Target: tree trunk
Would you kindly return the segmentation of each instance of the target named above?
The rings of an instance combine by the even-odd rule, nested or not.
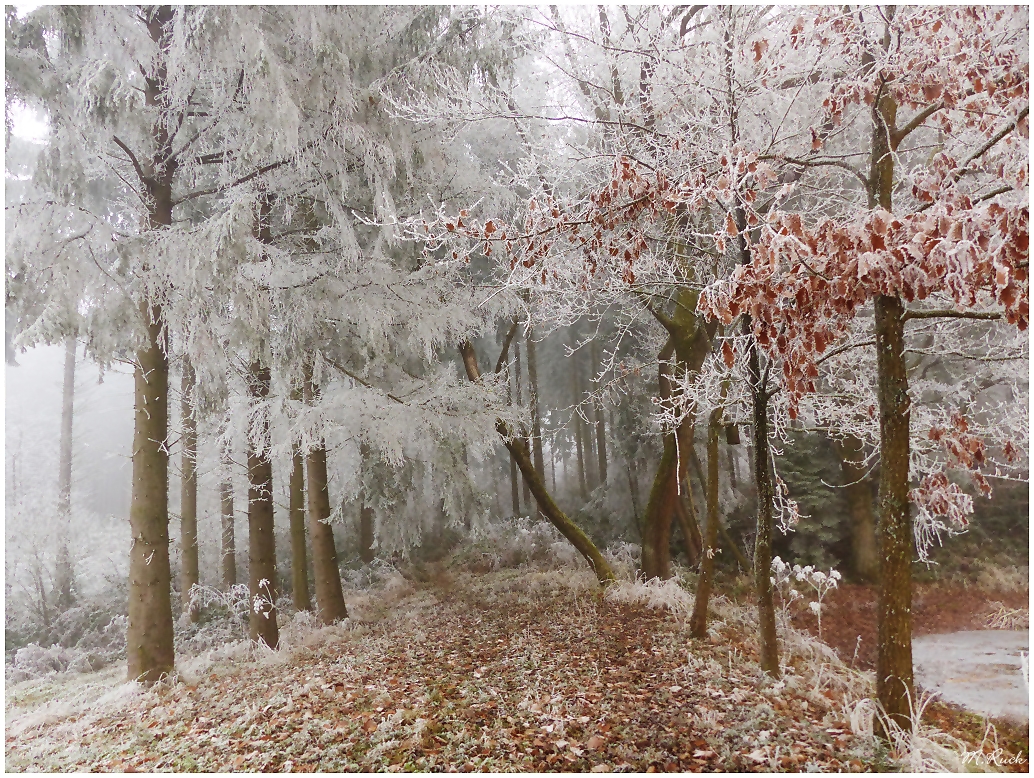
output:
[[[603,403],[597,401],[594,405],[595,417],[595,430],[599,483],[603,486],[607,481],[608,464],[606,446],[606,436]],[[601,363],[598,342],[594,340],[591,348],[593,365],[598,369]]]
[[[580,415],[576,409],[572,418],[574,428],[576,457],[580,494],[583,501],[587,501],[589,491],[587,478],[585,449],[587,443],[584,439],[582,421]],[[581,391],[578,367],[578,352],[573,350],[570,359],[570,370],[573,396],[572,405],[577,409],[581,399]],[[577,337],[574,325],[570,329],[570,337],[572,350],[577,346]]]
[[[516,401],[518,406],[522,405],[523,401],[522,394],[522,377],[520,347],[518,342],[514,342],[516,387]],[[522,477],[523,487],[523,502],[526,511],[530,517],[531,511],[531,492],[529,484],[526,477]]]
[[[519,474],[516,462],[511,455],[509,455],[512,508],[512,515],[516,517],[521,515],[520,506],[520,495]],[[512,405],[512,385],[509,364],[506,368],[507,388],[507,404]]]
[[[308,562],[306,544],[306,503],[304,468],[304,460],[299,447],[294,445],[292,455],[292,470],[289,483],[289,500],[293,601],[296,611],[312,611],[312,606],[308,586]]]
[[[130,589],[127,640],[128,678],[149,686],[174,670],[174,658],[168,525],[168,367],[160,309],[146,304],[141,305],[141,314],[148,320],[146,346],[137,352],[134,374],[135,404],[133,483],[130,519],[133,542],[130,553]]]
[[[752,565],[735,541],[728,532],[724,525],[719,521],[717,529],[719,535],[735,558],[740,568],[746,572],[752,570]],[[707,480],[695,451],[691,449],[690,454],[691,463],[703,493],[707,494]]]
[[[143,345],[137,350],[134,374],[135,397],[132,492],[130,518],[133,542],[130,553],[130,577],[127,638],[128,677],[149,686],[174,670],[174,656],[168,521],[168,362],[163,310],[158,302],[147,299],[141,301],[138,308],[145,326]],[[166,117],[166,71],[163,55],[151,76],[144,78],[145,105],[159,114],[151,129],[155,151],[149,165],[154,174],[141,180],[148,196],[148,230],[160,231],[172,225],[172,179],[176,165],[170,162],[172,152]],[[149,36],[165,56],[169,50],[173,9],[165,5],[154,12],[147,23]]]
[[[529,388],[532,418],[532,448],[534,465],[541,478],[545,478],[544,460],[542,443],[536,351],[532,328],[529,326],[526,337],[528,366]],[[540,510],[539,519],[544,518]]]
[[[228,452],[224,452],[224,464],[225,472],[219,488],[220,492],[221,526],[221,567],[223,586],[228,590],[237,583],[235,536],[234,492]]]
[[[371,563],[375,558],[374,547],[375,534],[374,529],[374,514],[373,509],[370,505],[364,488],[360,494],[360,520],[359,535],[360,559],[365,564]],[[360,448],[361,459],[364,465],[368,464],[370,457],[370,451],[368,445],[361,443]]]
[[[885,711],[902,727],[910,727],[910,707],[914,699],[912,649],[911,566],[914,555],[914,539],[910,515],[909,494],[910,401],[904,353],[903,306],[899,297],[880,296],[875,302],[880,420],[880,471],[879,494],[880,589],[878,607],[877,696]]]
[[[327,459],[325,445],[321,439],[318,445],[310,450],[306,458],[308,489],[308,517],[312,546],[317,616],[321,623],[330,624],[348,617],[342,591],[333,531],[329,523],[330,507],[327,478]],[[305,401],[311,404],[315,401],[316,388],[312,382],[311,365],[307,363],[304,385]]]
[[[73,592],[74,566],[69,549],[71,522],[72,449],[74,390],[77,339],[70,335],[66,340],[62,398],[62,408],[58,484],[58,511],[59,525],[57,543],[55,578],[55,605],[60,612],[66,610],[74,604]]]
[[[707,523],[705,533],[704,546],[701,557],[701,568],[690,626],[691,637],[705,638],[707,634],[707,618],[709,599],[713,583],[719,519],[718,495],[719,491],[719,435],[721,431],[722,408],[715,408],[710,414],[707,431]]]
[[[879,580],[879,555],[877,546],[876,529],[871,483],[864,462],[863,444],[856,436],[848,436],[841,440],[832,441],[839,458],[845,482],[844,490],[848,503],[851,522],[851,547],[853,572],[859,580],[871,583]]]
[[[910,403],[904,348],[904,305],[899,297],[879,296],[875,300],[875,335],[877,355],[877,387],[880,418],[880,464],[878,540],[880,545],[880,589],[878,607],[877,697],[887,715],[908,732],[911,728],[911,707],[914,700],[912,649],[911,565],[914,554],[914,540],[909,507]],[[897,105],[892,96],[885,91],[875,105],[870,164],[870,207],[878,206],[891,213],[894,176],[894,150],[889,139],[895,131]],[[887,9],[888,18],[882,43],[885,50],[891,46],[890,23],[894,10]]]
[[[195,623],[199,616],[198,610],[191,608],[191,589],[199,583],[199,567],[197,533],[197,490],[196,467],[197,445],[197,426],[193,405],[195,378],[194,369],[185,355],[181,383],[182,450],[181,463],[181,588],[182,608]]]
[[[269,434],[268,421],[264,418],[255,422],[261,426],[249,434],[247,455],[249,483],[248,498],[249,552],[249,589],[253,606],[250,610],[250,635],[252,640],[264,642],[269,648],[276,648],[279,642],[276,604],[277,600],[272,465],[269,455]],[[260,402],[268,396],[271,378],[269,369],[256,360],[250,367],[249,394],[254,401]]]
[[[688,465],[687,455],[692,449],[692,422],[689,414],[674,432],[666,434],[664,440],[664,453],[655,476],[643,522],[643,572],[648,579],[655,576],[670,577],[670,540],[671,512],[676,510],[679,486]],[[653,312],[670,334],[658,357],[658,378],[661,403],[668,406],[677,401],[670,376],[673,367],[685,378],[697,376],[711,348],[711,341],[717,329],[717,323],[704,323],[696,313],[699,292],[684,286],[679,290],[675,303],[675,314],[669,318]]]
[[[634,456],[630,456],[627,463],[629,486],[634,518],[637,527],[640,527],[639,504],[639,494],[638,471]]]
[[[670,560],[670,542],[671,523],[677,497],[677,460],[675,438],[674,434],[666,434],[664,438],[664,448],[648,501],[645,514],[641,563],[643,576],[647,580],[657,577],[664,580],[671,577]]]
[[[602,586],[615,581],[614,573],[593,542],[556,504],[545,487],[543,480],[534,468],[526,440],[514,436],[503,420],[497,419],[496,428],[521,471],[532,492],[542,513],[572,544],[589,564]],[[480,383],[481,377],[474,347],[466,340],[459,348],[469,380],[473,383]]]
[[[760,356],[757,344],[751,339],[748,348],[748,370],[752,402],[754,475],[757,492],[756,534],[753,573],[759,613],[760,664],[764,671],[777,679],[780,674],[773,595],[771,581],[771,539],[773,520],[773,504],[774,492],[769,462],[770,454],[768,407],[767,370],[763,375],[760,364]]]

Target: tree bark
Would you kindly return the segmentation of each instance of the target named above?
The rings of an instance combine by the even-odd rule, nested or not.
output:
[[[220,494],[221,528],[221,567],[223,586],[228,590],[237,583],[236,553],[235,540],[235,518],[232,474],[230,467],[232,463],[229,455],[229,451],[225,451],[223,460],[224,474],[219,488]]]
[[[752,565],[723,524],[719,521],[717,529],[719,535],[735,558],[740,568],[746,572],[752,570]],[[707,489],[707,480],[695,451],[691,449],[690,454],[691,463],[702,491],[706,495]]]
[[[516,517],[521,515],[520,506],[520,496],[519,473],[516,462],[510,454],[509,461],[511,492],[512,515]],[[507,404],[512,405],[512,391],[511,372],[508,364],[506,368],[507,392]]]
[[[664,437],[664,448],[647,504],[643,529],[643,539],[641,563],[643,576],[647,579],[658,578],[665,580],[671,577],[670,558],[670,539],[671,525],[677,498],[677,461],[675,436],[667,433]]]
[[[606,446],[606,434],[604,418],[604,411],[602,403],[597,401],[594,405],[595,417],[595,430],[599,483],[602,485],[607,483],[608,465]],[[601,362],[598,342],[593,339],[591,351],[594,369],[598,369]]]
[[[536,351],[532,328],[529,326],[526,337],[528,366],[529,388],[532,418],[532,448],[534,465],[541,478],[545,478],[544,460],[542,442]],[[539,519],[544,518],[539,510]]]
[[[541,477],[535,470],[526,440],[515,436],[502,419],[496,419],[496,429],[521,471],[533,494],[542,513],[572,544],[588,563],[603,586],[615,581],[614,573],[593,542],[556,504],[547,490]],[[464,341],[459,348],[469,380],[473,383],[479,383],[481,379],[476,353],[469,341]]]
[[[748,369],[751,395],[752,399],[754,476],[758,496],[754,561],[753,573],[759,613],[760,664],[764,671],[777,679],[780,674],[774,605],[771,581],[771,539],[773,520],[773,505],[774,491],[769,462],[770,452],[768,408],[767,372],[763,374],[760,365],[760,356],[757,344],[751,339],[748,348]]]
[[[518,406],[522,405],[523,401],[522,392],[522,375],[520,349],[519,342],[514,342],[515,362],[516,392],[516,401]],[[530,485],[522,473],[523,493],[523,502],[526,511],[530,517],[531,511],[531,494]]]
[[[722,427],[721,423],[722,409],[717,407],[710,414],[707,430],[707,523],[705,533],[704,546],[701,556],[701,567],[690,625],[691,636],[697,638],[705,638],[707,634],[707,619],[709,599],[713,583],[719,519],[718,495],[719,491],[719,437]]]
[[[643,521],[643,574],[648,579],[653,577],[670,578],[670,533],[672,514],[676,507],[680,482],[688,466],[688,454],[692,447],[691,423],[688,416],[675,431],[664,436],[664,452],[655,475]],[[659,395],[663,404],[675,402],[670,375],[672,367],[669,363],[674,358],[675,366],[686,376],[696,376],[710,351],[712,339],[717,329],[717,323],[704,323],[696,313],[698,292],[686,286],[679,290],[675,303],[675,313],[670,319],[654,313],[669,332],[669,337],[658,356]]]
[[[319,444],[309,451],[306,458],[308,489],[308,518],[312,544],[317,616],[321,623],[330,624],[348,617],[347,609],[344,601],[333,531],[329,523],[330,507],[327,478],[327,460],[325,444],[321,439]],[[304,383],[305,401],[311,404],[315,401],[316,389],[312,381],[311,364],[307,363]]]
[[[249,434],[247,455],[248,463],[249,589],[252,605],[250,612],[250,638],[275,649],[279,642],[276,602],[277,598],[272,464],[269,455],[269,433],[268,422],[264,417],[255,422],[260,427]],[[269,369],[256,359],[249,369],[249,393],[253,401],[260,402],[268,396],[271,378]]]
[[[877,387],[880,421],[880,464],[878,537],[880,548],[880,589],[878,602],[877,697],[886,714],[907,732],[911,729],[911,709],[914,698],[912,650],[911,565],[914,554],[914,540],[909,507],[910,401],[904,349],[904,305],[899,297],[880,295],[875,300],[875,335],[877,355]],[[878,206],[891,213],[894,176],[894,150],[890,142],[895,131],[897,104],[889,93],[884,90],[874,105],[869,181],[870,207]],[[890,7],[882,44],[886,50],[892,44],[889,21],[895,9]]]
[[[130,576],[127,639],[128,678],[150,686],[174,670],[174,655],[168,523],[168,362],[163,310],[158,302],[147,299],[141,301],[138,308],[145,326],[143,345],[137,350],[134,371],[135,412],[130,520],[133,542],[130,553]],[[142,181],[148,195],[148,230],[160,231],[172,225],[172,180],[175,169],[165,111],[166,72],[164,58],[169,50],[173,9],[165,5],[154,12],[147,23],[149,35],[161,53],[152,75],[144,79],[145,104],[159,115],[151,129],[155,151],[150,166],[153,174]]]
[[[865,582],[873,583],[879,580],[879,556],[876,534],[876,523],[871,482],[864,464],[863,442],[853,435],[840,440],[832,441],[839,458],[845,482],[844,491],[848,502],[851,525],[851,541],[852,569],[856,578]]]
[[[183,611],[188,613],[190,620],[196,622],[200,614],[197,610],[191,608],[191,589],[199,583],[199,567],[197,533],[197,481],[196,477],[197,429],[193,398],[196,378],[193,367],[185,355],[181,383],[181,403],[182,433],[180,530],[181,538],[181,594]]]
[[[370,504],[364,488],[360,491],[360,530],[359,535],[360,559],[365,564],[371,563],[375,558],[374,547],[375,533],[373,509]],[[360,453],[363,464],[367,465],[370,458],[369,446],[365,443],[360,445]]]
[[[308,585],[308,557],[306,545],[306,502],[304,468],[304,458],[297,443],[293,448],[292,457],[292,469],[289,484],[289,500],[293,601],[296,611],[312,611],[312,606]]]
[[[134,374],[135,404],[133,483],[130,519],[133,542],[130,554],[130,584],[129,623],[127,634],[128,678],[150,685],[174,670],[174,659],[168,524],[168,457],[166,444],[168,431],[168,368],[160,310],[145,303],[141,307],[142,316],[150,318],[147,328],[147,346],[137,352]]]
[[[74,567],[70,552],[72,459],[74,390],[77,339],[70,335],[66,340],[62,397],[62,408],[58,484],[58,516],[59,522],[55,577],[55,605],[60,612],[73,606]]]

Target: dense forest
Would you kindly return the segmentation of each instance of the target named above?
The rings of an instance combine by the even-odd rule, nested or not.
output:
[[[171,722],[203,687],[263,705],[268,729],[233,762],[187,736],[175,759],[129,763],[127,751],[51,764],[45,744],[16,745],[52,714],[9,730],[7,757],[24,769],[420,769],[945,769],[952,765],[923,729],[912,632],[926,630],[924,602],[950,603],[948,583],[997,607],[986,626],[1026,628],[1029,457],[1029,76],[1027,8],[980,7],[516,6],[285,7],[8,7],[6,12],[5,321],[7,375],[5,619],[8,686],[75,695],[52,679],[117,670],[121,703]],[[496,729],[465,752],[440,721],[421,712],[402,676],[432,668],[420,706],[480,705],[519,741],[517,715],[557,715],[521,759]],[[340,691],[318,756],[284,756],[274,716]],[[802,699],[805,733],[780,746],[784,724],[719,725],[722,714],[676,701],[685,693],[782,716]],[[639,669],[621,684],[641,726],[617,737],[601,715],[613,666]],[[196,668],[222,657],[254,668],[233,682]],[[598,677],[571,691],[565,673],[592,660]],[[492,660],[523,668],[504,692]],[[1005,750],[1026,755],[1026,729]],[[677,668],[679,680],[643,687]]]

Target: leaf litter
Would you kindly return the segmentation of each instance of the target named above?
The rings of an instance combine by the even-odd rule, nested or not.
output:
[[[478,575],[440,570],[427,584],[392,582],[385,588],[350,597],[350,620],[320,629],[307,613],[286,620],[279,652],[240,640],[180,661],[178,679],[146,690],[111,674],[94,674],[81,688],[16,686],[7,696],[6,767],[10,770],[97,771],[492,771],[654,772],[675,771],[865,771],[885,769],[893,763],[858,717],[858,702],[871,693],[871,676],[847,668],[827,646],[791,628],[784,634],[784,679],[774,683],[757,668],[751,609],[717,596],[708,641],[691,641],[684,624],[686,591],[675,584],[619,584],[603,595],[586,572],[510,570]]]

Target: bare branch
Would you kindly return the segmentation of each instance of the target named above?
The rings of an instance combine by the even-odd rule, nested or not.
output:
[[[141,166],[134,154],[126,144],[116,136],[112,136],[114,143],[120,147],[129,157],[132,164],[141,182],[146,184],[146,179]]]

